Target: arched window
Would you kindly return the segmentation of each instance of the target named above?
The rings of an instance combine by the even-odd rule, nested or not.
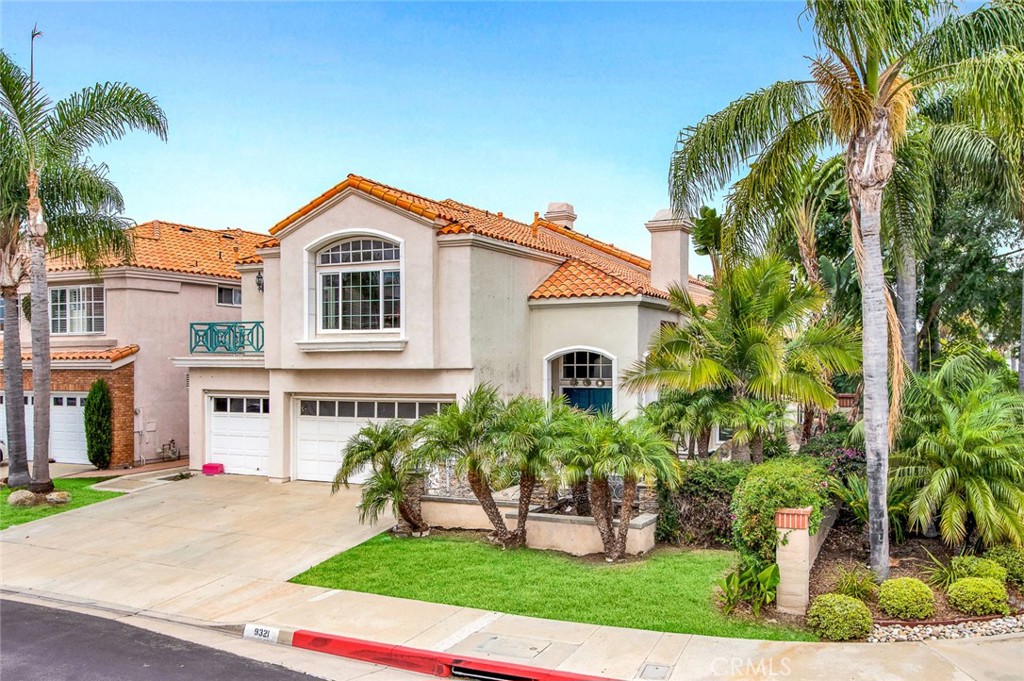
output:
[[[318,297],[318,331],[362,331],[397,330],[401,328],[401,291],[400,270],[401,248],[399,244],[380,238],[358,237],[334,243],[316,253]]]
[[[597,352],[586,350],[574,350],[552,358],[550,364],[552,396],[565,398],[571,406],[586,410],[599,411],[611,411],[613,407],[613,364],[611,358]]]

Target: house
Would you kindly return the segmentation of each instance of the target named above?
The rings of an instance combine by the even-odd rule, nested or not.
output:
[[[231,347],[207,348],[173,360],[189,372],[191,467],[220,462],[228,473],[259,475],[275,480],[330,480],[337,470],[344,444],[363,425],[376,419],[413,419],[435,412],[479,383],[492,383],[507,394],[564,395],[575,406],[629,413],[643,398],[621,388],[619,374],[644,352],[653,332],[663,323],[679,321],[667,306],[667,287],[681,281],[699,301],[707,301],[710,292],[688,273],[688,223],[662,210],[650,223],[653,262],[577,231],[572,205],[557,202],[527,223],[452,200],[437,201],[352,175],[272,227],[270,237],[236,265],[242,279],[242,323],[226,318],[216,333],[241,340]],[[208,333],[207,326],[193,324],[193,333]]]
[[[96,378],[106,379],[111,388],[114,408],[114,448],[111,465],[120,468],[157,457],[176,448],[186,457],[188,440],[187,371],[172,365],[169,358],[190,352],[188,324],[196,320],[242,320],[241,276],[235,267],[236,260],[249,256],[267,236],[237,229],[211,230],[154,220],[132,228],[135,250],[130,262],[113,259],[103,264],[98,276],[70,258],[51,258],[48,263],[52,365],[51,457],[59,462],[87,463],[83,417],[83,398]],[[32,441],[32,408],[31,336],[28,322],[23,318],[21,329],[28,443]],[[6,411],[0,408],[0,428],[6,443]]]

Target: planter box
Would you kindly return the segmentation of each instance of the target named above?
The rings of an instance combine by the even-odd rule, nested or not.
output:
[[[809,579],[811,569],[838,514],[838,508],[832,508],[825,511],[816,534],[809,536],[808,521],[812,510],[809,506],[804,508],[790,509],[779,509],[776,514],[776,524],[779,540],[776,550],[776,558],[780,572],[780,581],[777,591],[777,606],[780,611],[791,614],[805,615],[809,601]]]
[[[425,522],[431,526],[449,529],[461,529],[489,530],[494,529],[476,498],[471,499],[425,495],[421,499],[421,511]],[[503,512],[517,508],[517,502],[497,501],[497,507]]]
[[[603,546],[594,518],[586,517],[531,513],[527,521],[527,546],[531,548],[560,551],[578,556],[603,553]],[[646,554],[654,548],[657,514],[643,513],[634,518],[630,523],[626,551],[630,555]],[[518,515],[515,511],[505,516],[510,527],[516,524]],[[620,523],[616,520],[613,525],[617,529]]]

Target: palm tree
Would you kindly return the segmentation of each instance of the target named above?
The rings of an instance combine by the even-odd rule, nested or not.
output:
[[[974,352],[950,357],[934,374],[913,377],[909,385],[894,457],[894,480],[896,485],[914,491],[909,509],[911,524],[923,530],[937,517],[940,534],[948,545],[962,547],[975,532],[986,547],[1002,542],[1024,545],[1024,398],[1019,393],[1006,391],[999,376],[986,371],[982,360]]]
[[[945,0],[864,0],[855,4],[844,0],[808,0],[806,14],[811,21],[820,54],[811,61],[811,80],[782,81],[741,98],[682,133],[669,170],[673,204],[678,213],[692,213],[728,184],[733,176],[749,166],[751,191],[756,195],[775,183],[780,173],[796,159],[837,146],[842,148],[851,212],[851,223],[862,289],[865,424],[870,494],[870,563],[878,579],[887,576],[889,567],[886,510],[889,439],[889,326],[897,326],[883,271],[882,214],[883,196],[896,164],[895,153],[904,141],[915,103],[930,92],[949,90],[961,91],[964,107],[983,116],[1010,110],[1018,125],[1024,121],[1024,52],[1024,4],[1017,0],[995,2],[963,15]]]
[[[755,399],[741,399],[732,403],[732,416],[730,424],[733,428],[733,440],[737,445],[750,445],[750,457],[753,463],[762,463],[764,459],[764,443],[766,439],[772,437],[782,429],[784,422],[782,410],[778,404]]]
[[[44,93],[32,74],[27,74],[0,50],[0,117],[16,142],[18,158],[22,160],[26,190],[25,209],[27,213],[24,232],[29,244],[30,265],[33,383],[35,395],[33,477],[31,488],[37,491],[53,490],[48,464],[49,452],[50,359],[48,293],[46,263],[48,235],[48,224],[44,216],[45,176],[50,168],[79,168],[89,148],[120,138],[132,130],[141,129],[166,139],[166,118],[154,98],[133,87],[120,83],[96,84],[54,103]],[[90,242],[79,232],[65,234],[64,240],[67,244]]]
[[[715,426],[725,425],[731,395],[727,391],[717,390],[700,390],[692,393],[680,390],[664,390],[658,399],[644,408],[644,415],[651,423],[655,424],[666,438],[686,444],[688,459],[696,458],[705,459],[709,456],[710,440]]]
[[[501,460],[497,439],[498,425],[503,416],[504,406],[494,387],[482,384],[467,393],[462,401],[448,406],[437,413],[420,419],[416,427],[417,447],[416,456],[427,463],[453,466],[458,474],[465,474],[470,487],[494,528],[496,540],[504,546],[511,546],[513,538],[493,497],[492,484],[500,476]]]
[[[543,484],[553,478],[556,464],[562,453],[570,449],[576,419],[581,415],[564,401],[555,400],[550,403],[535,397],[519,396],[509,401],[496,427],[496,444],[501,456],[501,466],[505,471],[504,478],[511,482],[517,478],[519,487],[517,524],[508,542],[508,546],[525,546],[529,509],[537,483]]]
[[[395,419],[381,423],[369,423],[349,440],[344,450],[342,463],[333,480],[332,495],[343,486],[348,488],[350,479],[370,467],[371,475],[361,489],[360,522],[376,523],[381,513],[390,505],[394,514],[408,524],[414,537],[427,536],[430,528],[424,520],[420,508],[420,500],[425,472],[411,455],[415,442],[414,429],[407,423]]]

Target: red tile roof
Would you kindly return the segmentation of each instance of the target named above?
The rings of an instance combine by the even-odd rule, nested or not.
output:
[[[613,295],[645,295],[667,299],[667,292],[652,286],[650,278],[650,261],[613,245],[544,219],[535,214],[533,222],[528,224],[450,199],[436,201],[355,175],[349,175],[346,179],[272,227],[269,232],[274,235],[348,188],[357,190],[426,218],[442,222],[437,235],[475,234],[508,242],[565,258],[565,262],[530,295],[534,299],[557,297],[587,297]],[[692,294],[698,302],[711,297],[706,285],[691,276],[688,284]],[[268,248],[279,245],[275,238],[260,248]]]
[[[51,361],[71,361],[102,360],[113,362],[129,357],[139,352],[139,346],[135,344],[100,350],[51,350]],[[31,361],[31,352],[23,351],[21,355],[22,362]],[[2,349],[0,349],[0,357],[2,357]]]
[[[102,265],[106,267],[127,266],[180,273],[239,279],[241,275],[233,268],[237,260],[251,256],[258,245],[268,239],[267,235],[236,229],[211,230],[192,226],[160,221],[152,221],[133,227],[130,231],[134,238],[134,255],[130,263],[112,257]],[[82,265],[76,258],[51,257],[48,262],[48,270],[52,272],[84,269]]]

